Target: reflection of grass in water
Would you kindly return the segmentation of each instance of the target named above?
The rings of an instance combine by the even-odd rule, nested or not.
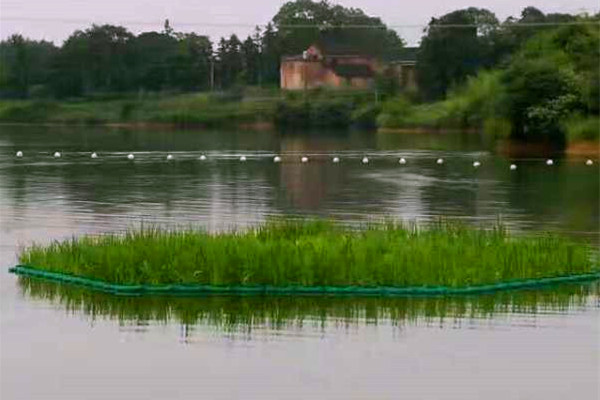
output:
[[[560,276],[596,271],[598,259],[590,260],[590,246],[557,236],[543,235],[534,237],[512,236],[500,225],[490,230],[477,229],[455,223],[441,222],[429,228],[391,224],[376,224],[359,231],[353,231],[326,221],[279,221],[246,232],[211,234],[199,231],[168,231],[160,229],[147,229],[120,236],[83,237],[60,243],[56,242],[46,247],[34,246],[20,254],[20,262],[41,269],[117,283],[167,284],[174,283],[219,285],[386,286],[404,287],[409,286],[439,285],[455,287],[501,282],[509,280]]]
[[[91,291],[81,288],[22,277],[18,281],[23,293],[35,299],[44,299],[61,305],[70,313],[83,313],[92,318],[110,318],[125,323],[137,323],[149,321],[178,322],[190,325],[206,324],[224,331],[248,331],[253,328],[266,327],[277,329],[316,323],[322,326],[338,322],[345,324],[376,323],[386,319],[396,324],[401,324],[464,318],[488,318],[500,313],[515,313],[534,314],[546,311],[563,312],[589,304],[590,296],[597,297],[600,293],[600,287],[597,283],[581,285],[563,285],[552,289],[517,291],[466,297],[338,297],[316,296],[285,297],[265,296],[213,296],[189,298],[181,297],[122,297]]]

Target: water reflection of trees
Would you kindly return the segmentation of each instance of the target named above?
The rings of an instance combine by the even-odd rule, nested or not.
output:
[[[589,284],[566,285],[538,290],[515,291],[465,297],[345,297],[323,296],[244,296],[164,297],[154,296],[124,297],[101,293],[82,288],[20,277],[18,283],[23,295],[29,298],[48,301],[62,307],[70,314],[83,314],[93,320],[103,318],[113,319],[125,324],[146,325],[151,321],[179,323],[187,326],[186,331],[196,325],[209,325],[223,332],[250,331],[261,328],[282,329],[311,325],[323,328],[329,326],[348,326],[366,324],[376,324],[386,321],[399,326],[424,322],[440,324],[451,323],[461,319],[492,318],[498,314],[515,313],[533,315],[539,313],[555,312],[562,313],[591,306],[598,298],[600,291],[598,283]]]

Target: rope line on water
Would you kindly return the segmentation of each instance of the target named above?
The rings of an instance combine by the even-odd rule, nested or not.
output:
[[[567,283],[588,282],[600,280],[600,271],[582,274],[532,279],[513,280],[491,284],[460,287],[434,286],[417,286],[405,287],[383,286],[370,287],[352,286],[282,286],[262,285],[244,286],[240,285],[228,286],[205,285],[199,284],[133,285],[109,283],[104,281],[56,272],[45,271],[31,266],[23,265],[18,265],[9,269],[11,273],[21,276],[37,278],[84,287],[101,292],[124,296],[163,295],[195,296],[208,295],[340,295],[363,296],[426,296],[469,295],[491,293],[501,291],[543,287]]]

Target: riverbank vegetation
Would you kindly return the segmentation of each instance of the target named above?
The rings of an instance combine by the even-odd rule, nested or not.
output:
[[[75,31],[61,46],[14,35],[0,43],[0,122],[34,122],[94,124],[115,123],[153,123],[212,126],[266,122],[285,127],[347,127],[353,125],[391,129],[450,128],[479,130],[494,137],[508,137],[527,142],[550,142],[560,146],[569,141],[597,141],[600,130],[600,19],[598,15],[545,14],[534,7],[526,7],[519,17],[510,17],[501,22],[489,10],[470,7],[433,18],[425,30],[416,55],[417,86],[402,86],[400,77],[376,70],[371,89],[354,93],[344,88],[283,92],[279,90],[279,66],[282,56],[298,54],[323,38],[356,53],[376,57],[383,65],[399,60],[406,54],[404,41],[378,17],[369,16],[361,10],[323,2],[297,0],[284,4],[270,22],[243,40],[234,35],[214,43],[206,36],[189,32],[177,32],[166,20],[162,32],[144,32],[136,35],[121,26],[103,25]]]
[[[22,263],[40,269],[121,284],[167,284],[172,283],[217,285],[330,286],[438,286],[459,287],[496,283],[511,280],[550,277],[595,272],[599,269],[598,255],[590,246],[553,235],[529,236],[511,236],[502,225],[487,231],[452,222],[439,222],[427,228],[391,223],[371,225],[359,230],[353,230],[325,221],[276,221],[248,231],[213,234],[195,230],[171,231],[150,228],[125,234],[77,238],[44,246],[35,245],[24,250],[18,259]]]
[[[430,25],[420,49],[419,72],[421,94],[430,101],[422,103],[411,101],[405,96],[388,100],[383,106],[378,119],[379,127],[400,128],[425,126],[433,128],[443,127],[476,128],[493,136],[502,136],[529,142],[545,141],[560,144],[568,140],[598,140],[600,129],[599,105],[600,71],[600,34],[598,17],[583,17],[547,15],[527,7],[519,21],[510,20],[500,25],[492,16],[480,10],[465,10],[448,14]],[[449,29],[441,30],[435,24],[453,24],[467,22],[486,21],[480,33]],[[462,69],[473,56],[479,64],[477,68]],[[517,24],[549,24],[541,30]],[[465,53],[465,46],[472,49]]]

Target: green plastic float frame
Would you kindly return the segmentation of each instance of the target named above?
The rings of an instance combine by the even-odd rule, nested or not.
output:
[[[248,285],[222,286],[195,284],[133,285],[109,283],[101,280],[87,278],[73,275],[47,271],[28,265],[18,265],[9,269],[11,273],[21,276],[35,278],[88,288],[92,290],[122,296],[164,295],[187,296],[228,295],[274,295],[278,296],[313,295],[375,296],[442,296],[483,294],[511,290],[538,288],[569,283],[593,282],[600,279],[600,270],[590,273],[532,279],[513,280],[491,284],[458,287],[436,286],[412,286],[408,287],[380,286],[367,287],[359,286],[294,286]]]

